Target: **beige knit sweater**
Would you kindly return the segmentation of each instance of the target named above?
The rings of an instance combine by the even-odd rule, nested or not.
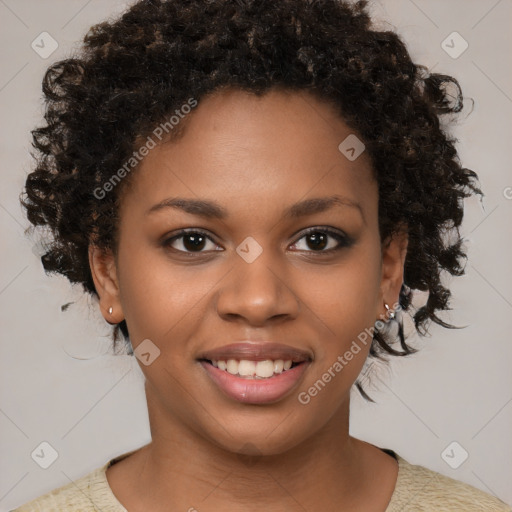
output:
[[[411,464],[391,450],[383,449],[398,460],[399,468],[396,485],[386,512],[512,512],[512,508],[500,500],[474,487],[447,477],[421,466]],[[106,468],[134,452],[131,451],[114,458],[101,467],[74,482],[58,488],[27,503],[11,512],[58,512],[62,511],[85,512],[127,512],[126,508],[117,500],[110,487],[106,478]]]

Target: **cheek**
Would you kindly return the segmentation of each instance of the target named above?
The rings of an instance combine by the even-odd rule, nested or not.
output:
[[[300,294],[306,298],[306,304],[312,311],[312,322],[316,318],[316,322],[326,338],[322,347],[331,352],[335,349],[341,350],[364,329],[373,325],[377,318],[380,283],[380,265],[373,249],[365,249],[361,248],[340,264],[331,266],[328,271],[324,269],[311,270]]]
[[[203,313],[201,309],[212,286],[197,266],[175,265],[165,258],[165,253],[139,245],[127,243],[124,246],[120,245],[119,258],[119,268],[120,298],[134,348],[143,339],[149,338],[162,350],[169,348],[178,340],[187,339],[191,334],[186,328],[198,326]],[[187,347],[182,347],[180,351],[185,351]]]
[[[380,262],[378,248],[368,248],[356,251],[340,265],[331,267],[329,276],[321,275],[319,270],[310,274],[307,289],[303,289],[302,295],[309,298],[307,304],[311,310],[305,308],[310,321],[318,327],[318,342],[315,348],[315,359],[314,370],[301,390],[307,394],[301,404],[310,399],[313,408],[318,407],[317,414],[321,416],[336,409],[340,403],[340,398],[348,392],[357,378],[368,355],[373,335],[373,328],[378,316],[378,303],[380,284]]]

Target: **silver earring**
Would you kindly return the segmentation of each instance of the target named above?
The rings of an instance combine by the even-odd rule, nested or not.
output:
[[[393,312],[390,308],[387,303],[384,303],[384,305],[387,311],[387,314],[390,320],[393,320],[395,317],[395,312]]]
[[[111,307],[109,307],[108,312],[111,316],[113,312],[113,308]]]

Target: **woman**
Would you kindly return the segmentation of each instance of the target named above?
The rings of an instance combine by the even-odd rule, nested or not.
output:
[[[427,302],[413,313],[415,328],[422,334],[431,320],[448,327],[436,314],[448,308],[450,293],[441,283],[442,271],[461,276],[464,255],[458,230],[463,216],[463,198],[479,192],[476,173],[460,166],[452,140],[440,129],[440,117],[460,111],[463,98],[456,80],[415,65],[397,34],[372,30],[364,2],[310,1],[147,0],[136,3],[119,19],[92,27],[78,56],[54,64],[44,77],[48,125],[32,132],[39,157],[37,168],[28,176],[23,203],[34,226],[50,226],[55,240],[42,259],[46,271],[61,273],[96,297],[103,315],[134,352],[144,373],[152,443],[114,459],[78,481],[44,495],[16,510],[69,510],[136,511],[336,510],[393,512],[400,510],[512,510],[492,495],[419,466],[413,466],[393,451],[349,436],[350,390],[354,384],[369,399],[358,377],[368,359],[413,353],[404,337],[402,313],[411,311],[413,290],[429,291]]]

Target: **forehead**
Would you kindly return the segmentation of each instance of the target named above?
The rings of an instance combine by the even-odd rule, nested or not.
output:
[[[364,151],[357,159],[349,159],[338,147],[346,140],[356,140],[353,132],[328,104],[305,92],[272,91],[260,97],[235,89],[216,93],[201,100],[196,108],[185,118],[183,134],[176,140],[159,145],[150,151],[138,168],[128,195],[137,200],[137,207],[149,208],[156,203],[171,196],[209,198],[219,202],[227,202],[227,210],[246,205],[248,200],[253,201],[253,206],[263,208],[277,202],[287,204],[302,199],[337,193],[366,205],[370,209],[375,207],[377,190],[369,157]]]

